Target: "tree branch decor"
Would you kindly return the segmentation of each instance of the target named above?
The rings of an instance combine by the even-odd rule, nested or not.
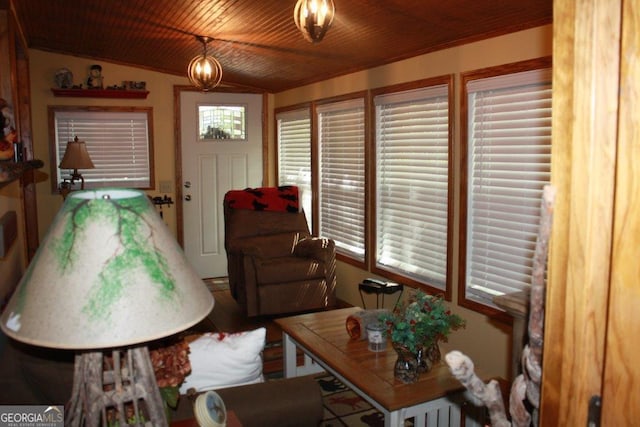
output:
[[[66,220],[64,234],[52,242],[60,269],[64,272],[75,267],[79,254],[76,248],[77,240],[91,238],[94,223],[103,221],[112,225],[117,232],[111,236],[107,236],[107,245],[113,242],[113,250],[110,257],[106,259],[96,282],[93,284],[89,299],[82,310],[94,318],[106,318],[109,313],[109,307],[122,297],[128,278],[126,272],[142,268],[157,286],[158,295],[168,298],[174,289],[174,282],[165,259],[157,247],[151,227],[143,213],[148,211],[147,201],[142,198],[125,198],[117,200],[107,199],[101,200],[85,199],[73,200],[64,206],[60,213]]]
[[[542,362],[545,288],[545,271],[547,262],[548,246],[551,232],[556,191],[553,186],[549,185],[544,187],[541,205],[541,214],[537,241],[534,254],[532,276],[528,325],[529,342],[525,347],[522,354],[522,372],[513,382],[510,393],[509,405],[511,421],[507,417],[501,393],[497,381],[493,380],[486,384],[475,374],[473,362],[469,357],[458,351],[451,351],[444,357],[452,373],[464,386],[488,408],[491,422],[494,427],[523,427],[538,424],[538,416]],[[527,409],[526,401],[532,409]]]

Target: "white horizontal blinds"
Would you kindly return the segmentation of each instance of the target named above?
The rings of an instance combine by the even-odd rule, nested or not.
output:
[[[277,123],[278,153],[278,185],[297,185],[301,193],[301,200],[308,222],[312,225],[312,216],[311,159],[311,131],[310,112],[308,108],[279,113],[276,116]]]
[[[351,100],[322,105],[317,107],[320,158],[319,167],[320,189],[319,193],[320,209],[319,227],[320,235],[331,238],[336,242],[336,251],[364,262],[364,248],[365,236],[364,223],[365,177],[364,173],[365,151],[365,125],[364,98]]]
[[[85,188],[93,188],[110,186],[121,187],[146,188],[150,187],[150,169],[149,146],[148,119],[147,112],[103,112],[70,111],[55,113],[56,144],[59,163],[65,152],[67,141],[73,140],[77,136],[79,140],[84,141],[95,168],[79,170],[85,181]],[[67,171],[58,170],[59,180],[61,171],[65,176]]]
[[[543,69],[471,81],[467,85],[469,111],[468,172],[468,213],[466,285],[470,297],[489,304],[493,296],[518,291],[530,285],[534,252],[538,229],[542,189],[550,180],[551,140],[551,69]]]
[[[449,111],[448,85],[439,85],[403,92],[376,96],[374,100],[376,111],[376,201],[376,265],[380,267],[420,281],[444,290],[446,286],[448,209]]]

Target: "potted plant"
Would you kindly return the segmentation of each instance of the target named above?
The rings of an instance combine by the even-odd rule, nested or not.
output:
[[[451,312],[444,303],[442,295],[429,295],[417,289],[410,297],[408,301],[395,307],[393,311],[384,313],[380,316],[380,320],[385,326],[394,348],[398,354],[398,360],[394,369],[395,376],[404,382],[416,382],[419,371],[428,371],[431,367],[432,363],[440,360],[439,342],[446,342],[448,336],[452,331],[465,327],[465,321],[459,316]]]

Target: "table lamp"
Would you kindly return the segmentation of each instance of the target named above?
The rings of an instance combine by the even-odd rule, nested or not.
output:
[[[80,190],[84,190],[84,178],[78,171],[78,169],[91,169],[95,168],[87,150],[85,141],[79,141],[77,136],[75,136],[74,140],[68,142],[65,152],[59,166],[60,169],[72,169],[71,178],[68,182],[66,178],[61,185],[60,191],[65,199],[71,190],[75,182],[79,180],[81,184]]]
[[[214,302],[210,292],[186,259],[182,250],[143,192],[125,189],[102,189],[74,192],[67,197],[0,319],[0,328],[9,336],[24,343],[51,348],[77,350],[72,396],[66,409],[65,425],[82,426],[104,426],[115,417],[120,426],[150,423],[154,426],[167,426],[163,404],[145,343],[176,334],[201,321],[212,309]]]

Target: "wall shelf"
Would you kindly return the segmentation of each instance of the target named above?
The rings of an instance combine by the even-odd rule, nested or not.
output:
[[[87,98],[85,97],[102,98],[117,98],[142,99],[146,99],[150,91],[142,90],[107,89],[60,89],[52,88],[51,90],[56,97],[80,97]]]
[[[19,178],[27,171],[43,167],[43,161],[39,160],[30,160],[22,162],[4,161],[0,162],[0,188]]]

